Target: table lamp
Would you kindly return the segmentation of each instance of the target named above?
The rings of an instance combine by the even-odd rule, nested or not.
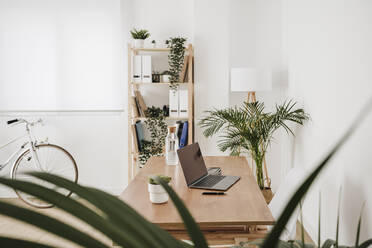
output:
[[[231,68],[231,92],[248,92],[248,97],[247,102],[255,102],[256,100],[255,92],[260,91],[271,91],[272,87],[272,80],[271,73],[269,70],[254,68],[245,68],[242,67],[238,68]]]

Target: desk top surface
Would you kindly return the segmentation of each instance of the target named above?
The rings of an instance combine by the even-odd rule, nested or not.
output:
[[[166,165],[164,157],[153,157],[149,159],[145,167],[141,169],[137,175],[120,196],[121,199],[131,206],[148,220],[161,226],[182,226],[182,221],[175,207],[170,199],[167,203],[161,204],[152,204],[149,199],[149,194],[147,189],[148,177],[151,175],[163,174],[172,177],[171,185],[185,204],[199,225],[273,225],[275,221],[261,193],[245,157],[207,156],[204,159],[207,167],[221,167],[223,175],[232,175],[239,176],[242,178],[227,191],[225,195],[220,196],[216,195],[202,195],[201,193],[206,190],[188,188],[180,165],[174,166],[170,166]]]

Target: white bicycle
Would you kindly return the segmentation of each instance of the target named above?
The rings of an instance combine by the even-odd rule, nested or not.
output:
[[[19,140],[23,139],[25,140],[18,150],[11,155],[6,162],[0,165],[0,171],[11,162],[13,158],[16,158],[11,170],[10,175],[11,179],[19,179],[39,184],[54,189],[68,197],[71,195],[71,191],[56,188],[50,184],[44,182],[28,175],[27,172],[34,171],[45,172],[55,174],[71,180],[77,183],[78,177],[78,169],[75,161],[71,154],[65,149],[57,145],[49,144],[46,139],[45,141],[38,141],[34,136],[31,129],[37,124],[42,124],[42,120],[40,119],[34,122],[29,122],[23,119],[14,119],[7,121],[8,126],[9,124],[15,125],[24,124],[26,130],[24,134],[16,138],[1,146],[0,145],[0,150],[9,145]],[[19,198],[29,205],[40,208],[48,208],[53,206],[53,205],[22,192],[15,190],[15,191]]]

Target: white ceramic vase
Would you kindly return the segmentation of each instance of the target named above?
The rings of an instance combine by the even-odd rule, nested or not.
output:
[[[148,183],[148,188],[150,199],[151,202],[154,203],[159,204],[167,202],[169,199],[168,193],[165,190],[161,185],[156,185]]]
[[[143,48],[144,46],[144,40],[142,39],[134,39],[134,47],[137,48]]]

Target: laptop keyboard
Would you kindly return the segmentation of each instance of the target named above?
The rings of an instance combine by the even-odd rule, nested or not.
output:
[[[224,178],[225,178],[225,176],[219,175],[209,175],[202,180],[194,184],[194,186],[203,187],[212,187],[219,182]]]

